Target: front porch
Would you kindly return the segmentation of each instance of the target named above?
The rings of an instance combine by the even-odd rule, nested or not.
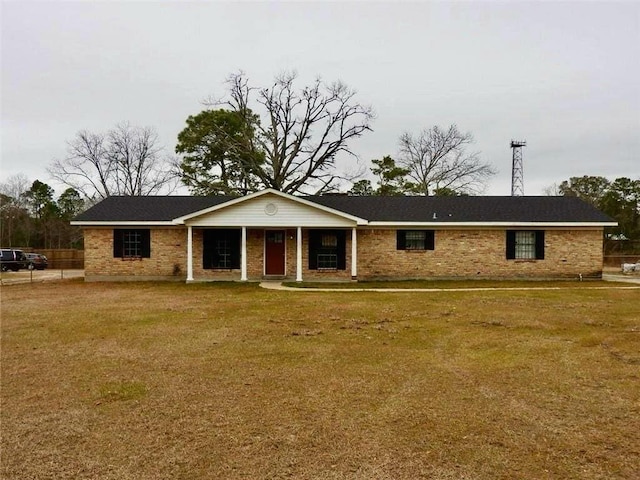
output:
[[[213,227],[204,227],[187,225],[187,282],[212,281],[218,280],[255,281],[267,279],[293,280],[297,281],[329,279],[334,280],[357,280],[357,228],[317,228],[277,226],[260,227],[252,226],[243,226],[239,228]]]

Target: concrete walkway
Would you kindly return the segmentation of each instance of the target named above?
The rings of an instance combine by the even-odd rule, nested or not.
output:
[[[624,282],[629,283],[640,284],[640,275],[626,275],[621,273],[619,274],[603,274],[603,280],[607,281]]]
[[[264,281],[260,283],[260,287],[272,290],[306,292],[446,292],[500,291],[532,291],[539,290],[543,291],[558,290],[563,290],[571,288],[578,288],[588,290],[607,290],[611,289],[634,290],[640,290],[640,277],[635,276],[604,274],[603,281],[622,282],[636,285],[622,286],[617,285],[603,286],[586,286],[583,284],[578,284],[574,287],[565,286],[561,287],[488,287],[442,288],[412,288],[408,289],[398,288],[364,288],[355,286],[351,288],[308,288],[284,286],[281,281]]]
[[[260,287],[273,290],[307,292],[372,292],[429,292],[452,291],[456,292],[479,291],[518,290],[559,290],[573,287],[477,287],[455,288],[412,288],[408,289],[396,288],[371,288],[359,287],[355,282],[351,288],[304,288],[283,286],[281,281],[264,281],[260,283]],[[41,271],[32,271],[22,270],[18,272],[0,272],[0,285],[8,285],[30,283],[38,283],[84,277],[84,270],[58,270],[49,269]],[[575,288],[588,289],[640,289],[640,276],[609,273],[605,273],[602,277],[604,281],[629,283],[629,286],[592,286],[576,285]]]

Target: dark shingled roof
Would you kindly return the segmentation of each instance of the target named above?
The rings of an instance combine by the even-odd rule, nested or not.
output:
[[[76,217],[73,221],[167,221],[226,202],[234,198],[227,196],[210,196],[206,197],[186,196],[110,196]]]
[[[602,223],[614,221],[587,203],[575,197],[526,196],[518,197],[498,197],[492,196],[462,197],[360,197],[341,195],[301,197],[307,200],[370,221],[403,222],[590,222]],[[223,203],[237,197],[221,196],[200,197],[188,196],[149,196],[145,197],[109,197],[75,218],[76,222],[142,222],[167,221]]]
[[[520,197],[490,196],[412,197],[364,197],[330,196],[307,197],[308,200],[372,221],[425,222],[552,222],[610,222],[613,220],[589,204],[575,197],[525,196]]]

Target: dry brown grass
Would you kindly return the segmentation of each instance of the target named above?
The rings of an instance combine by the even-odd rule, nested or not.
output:
[[[9,479],[195,479],[200,478],[407,479],[556,479],[561,478],[606,479],[636,478],[640,468],[640,298],[639,290],[589,290],[410,293],[344,293],[263,291],[254,285],[218,284],[91,284],[62,282],[2,287],[2,460],[2,476]]]
[[[374,289],[405,289],[409,290],[426,289],[434,289],[438,290],[445,289],[451,290],[462,289],[536,289],[541,290],[576,289],[598,289],[616,287],[639,288],[631,286],[628,282],[614,281],[603,281],[599,279],[588,279],[581,281],[576,279],[554,280],[534,280],[524,279],[502,280],[473,279],[469,280],[397,280],[363,281],[354,282],[350,281],[332,282],[323,281],[311,282],[302,282],[288,281],[282,282],[283,286],[304,289],[349,289],[353,290]]]

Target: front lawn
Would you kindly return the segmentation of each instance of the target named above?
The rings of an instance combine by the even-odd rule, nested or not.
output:
[[[434,290],[449,289],[453,290],[460,289],[564,289],[573,288],[584,289],[593,288],[630,287],[629,283],[617,281],[605,281],[598,279],[588,279],[581,281],[576,279],[556,280],[532,280],[524,279],[502,280],[476,279],[466,280],[437,280],[404,280],[352,281],[331,282],[327,281],[307,281],[301,282],[289,281],[281,282],[285,287],[316,289],[334,289],[357,290],[385,289]]]
[[[404,292],[297,292],[264,290],[253,284],[92,283],[65,282],[2,286],[1,412],[2,439],[1,476],[10,479],[278,479],[514,479],[632,479],[640,469],[640,290],[569,288],[548,291]]]

